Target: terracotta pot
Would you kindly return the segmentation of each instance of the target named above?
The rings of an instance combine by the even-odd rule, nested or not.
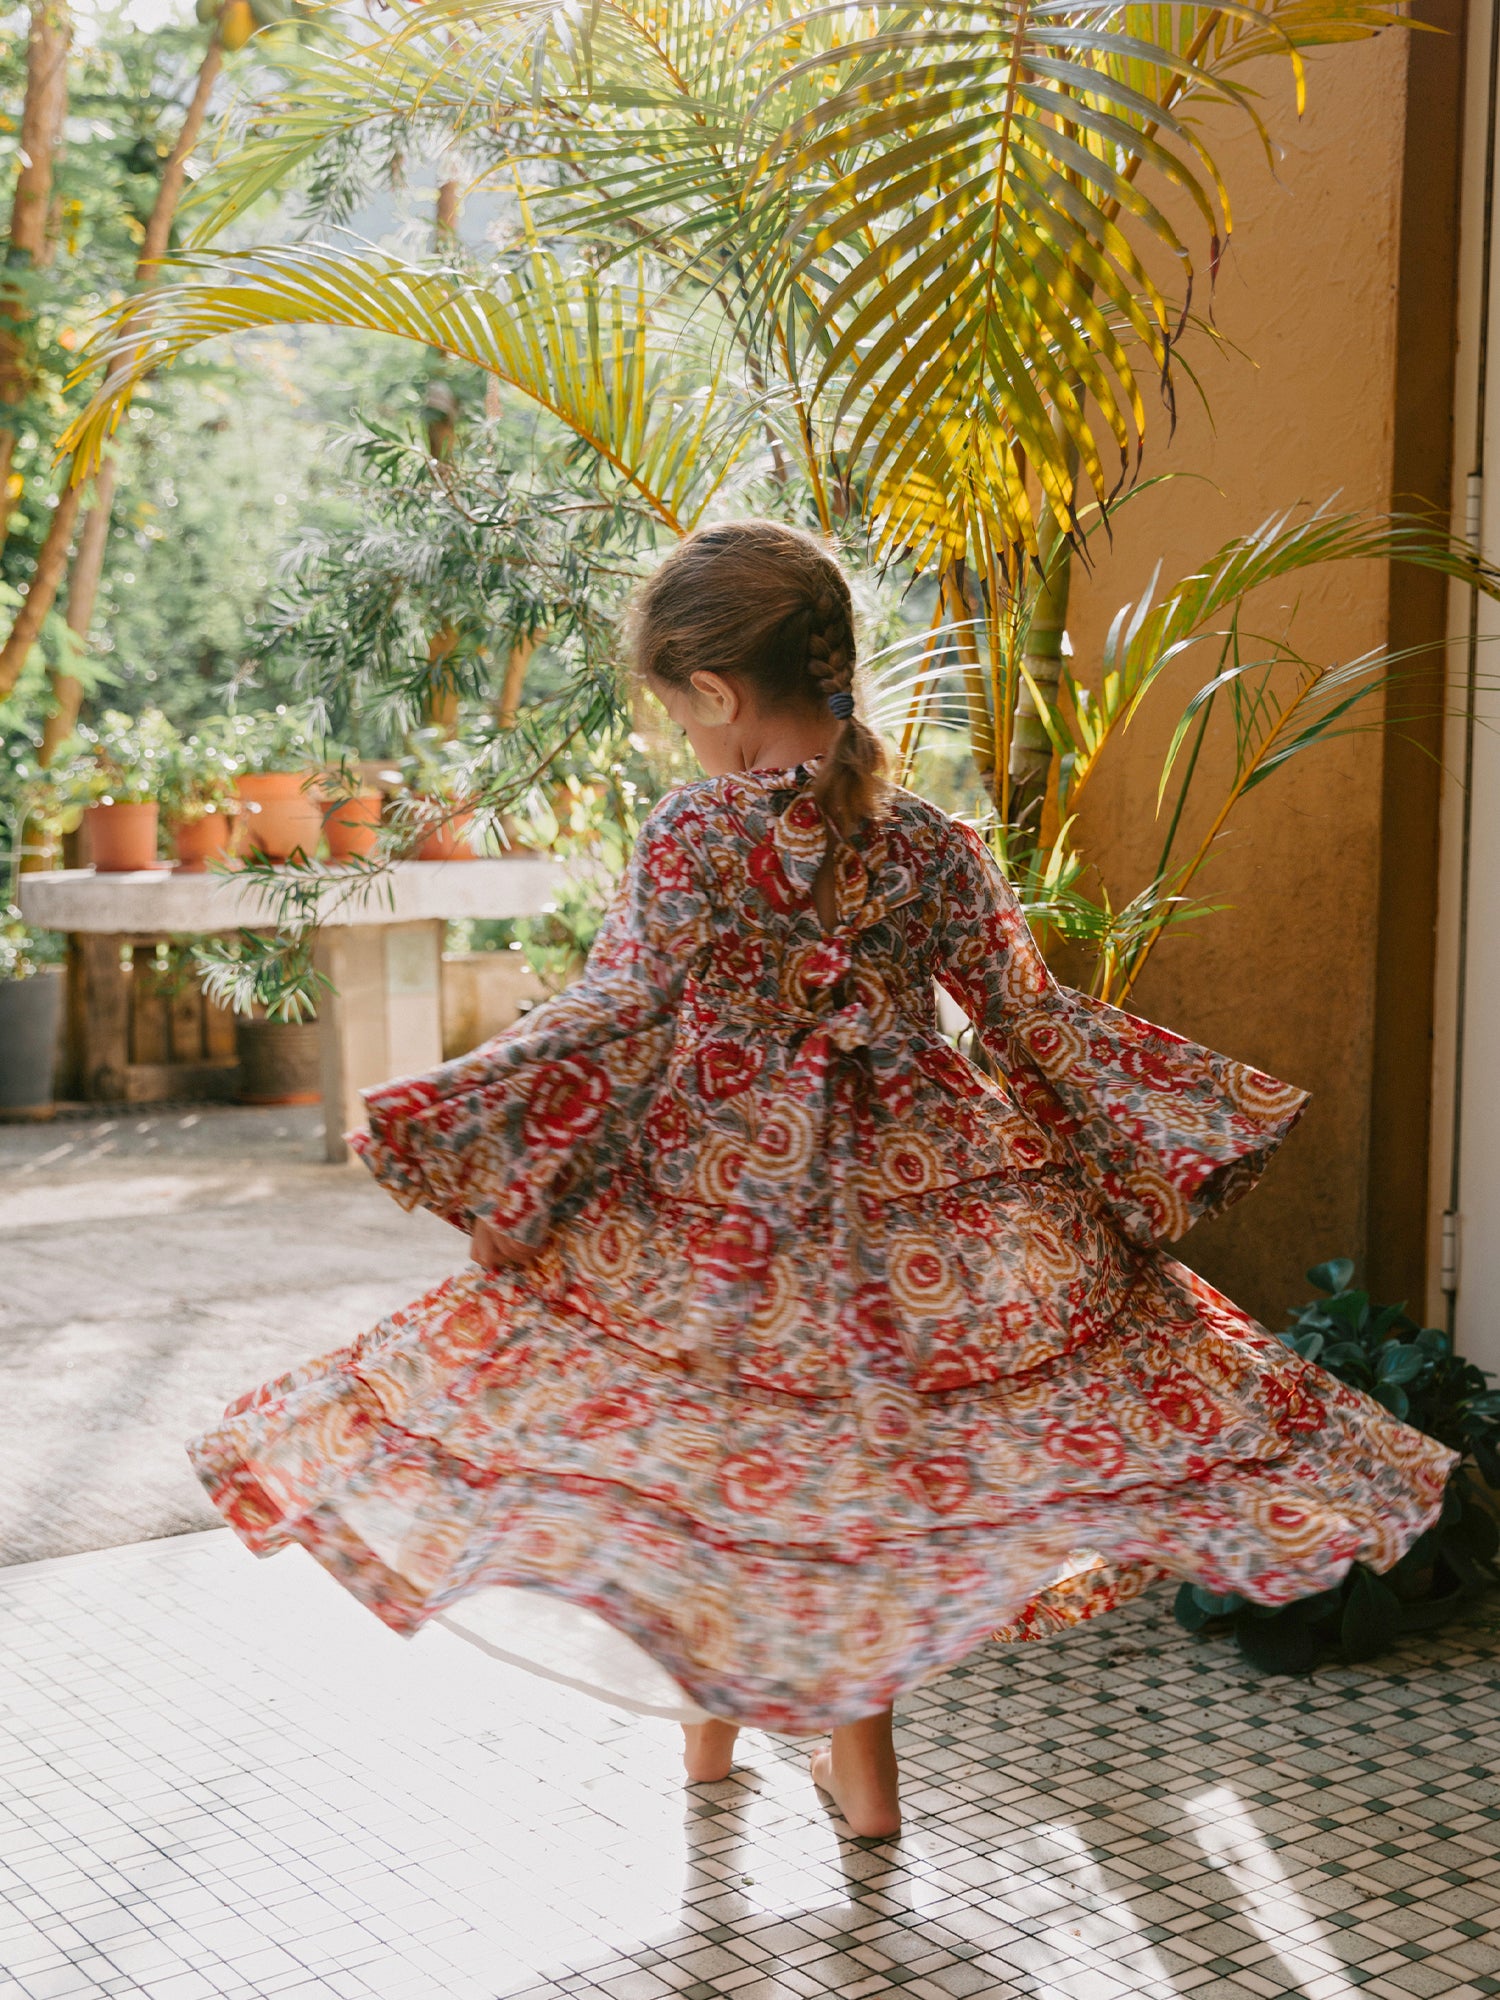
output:
[[[273,861],[285,861],[299,851],[309,859],[316,854],[322,834],[323,807],[311,786],[317,775],[312,771],[245,774],[236,779],[236,790],[241,802],[242,847]]]
[[[384,795],[377,789],[365,789],[348,798],[336,800],[325,808],[324,829],[327,837],[330,860],[337,861],[367,856],[375,850],[381,819]]]
[[[321,1101],[319,1043],[319,1028],[316,1021],[298,1023],[241,1018],[236,1021],[236,1051],[240,1068],[236,1095],[239,1102],[250,1104],[310,1105]]]
[[[203,872],[210,864],[227,860],[234,823],[232,816],[226,811],[214,810],[193,821],[180,822],[172,829],[176,856],[176,872]]]
[[[466,836],[473,817],[471,812],[460,810],[446,811],[443,820],[422,837],[414,849],[412,858],[424,861],[466,860],[476,858]]]
[[[156,801],[102,805],[88,807],[85,814],[94,868],[100,872],[127,872],[153,869],[156,865],[159,807]]]

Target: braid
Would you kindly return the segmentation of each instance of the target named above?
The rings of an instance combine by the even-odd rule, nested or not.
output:
[[[852,684],[855,650],[850,603],[831,590],[824,590],[814,603],[809,618],[808,669],[819,695],[825,699],[837,693],[850,691]]]
[[[874,814],[879,804],[884,755],[879,739],[853,712],[856,647],[853,608],[848,582],[833,555],[818,539],[802,530],[770,521],[741,521],[711,525],[686,538],[637,593],[631,613],[631,639],[637,667],[648,679],[683,686],[697,667],[741,678],[754,686],[758,700],[773,707],[814,708],[838,726],[809,789],[835,837],[845,839]]]
[[[837,734],[814,779],[811,793],[834,833],[844,838],[873,813],[877,804],[885,754],[878,738],[854,712],[852,692],[856,654],[852,600],[843,574],[830,564],[832,574],[815,597],[808,616],[807,670],[819,700],[834,714],[839,724]]]

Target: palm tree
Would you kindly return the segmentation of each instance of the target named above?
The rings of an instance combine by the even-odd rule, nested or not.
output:
[[[1093,945],[1101,993],[1123,995],[1166,926],[1196,906],[1187,896],[1227,810],[1289,757],[1357,721],[1359,701],[1402,664],[1383,653],[1354,664],[1299,661],[1284,644],[1243,651],[1246,592],[1312,563],[1383,554],[1494,582],[1432,522],[1358,522],[1326,512],[1275,522],[1218,550],[1192,575],[1121,617],[1095,687],[1065,671],[1062,648],[1071,565],[1138,480],[1152,392],[1171,404],[1179,354],[1230,233],[1230,194],[1205,134],[1207,112],[1266,134],[1244,66],[1278,55],[1303,91],[1302,49],[1377,34],[1403,18],[1392,0],[1239,0],[1227,6],[1084,0],[924,0],[924,5],[697,7],[680,0],[604,0],[584,11],[545,0],[430,0],[378,40],[340,33],[293,55],[285,90],[256,111],[200,197],[196,262],[101,339],[110,378],[66,439],[84,478],[143,376],[218,335],[290,321],[381,329],[475,363],[552,413],[593,453],[601,482],[627,491],[672,535],[754,488],[938,584],[934,628],[886,679],[883,716],[905,748],[959,711],[991,798],[996,842],[1042,917]],[[227,255],[209,247],[225,224],[294,173],[333,187],[364,154],[433,144],[468,164],[472,186],[507,191],[516,227],[496,270],[426,264],[307,242]],[[1084,894],[1071,832],[1078,793],[1171,659],[1204,643],[1220,648],[1214,675],[1189,707],[1162,782],[1176,787],[1161,869],[1122,910]],[[1202,732],[1224,717],[1238,734],[1233,783],[1183,860]]]

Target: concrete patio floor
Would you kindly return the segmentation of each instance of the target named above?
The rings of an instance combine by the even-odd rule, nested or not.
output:
[[[0,1563],[28,1561],[209,1526],[217,1520],[183,1456],[183,1440],[215,1419],[230,1399],[300,1359],[339,1345],[464,1262],[464,1244],[454,1231],[425,1213],[407,1215],[356,1165],[337,1169],[322,1162],[320,1110],[205,1107],[0,1127]]]

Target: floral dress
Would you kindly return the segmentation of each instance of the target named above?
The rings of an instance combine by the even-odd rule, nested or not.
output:
[[[404,1634],[501,1588],[583,1607],[647,1654],[698,1709],[797,1733],[868,1715],[990,1637],[1032,1637],[1118,1604],[1165,1575],[1273,1605],[1332,1585],[1355,1559],[1387,1568],[1436,1515],[1453,1455],[1294,1354],[1159,1247],[1247,1192],[1305,1104],[1300,1091],[1053,982],[1004,879],[972,831],[901,789],[836,867],[836,923],[825,932],[812,898],[825,835],[802,768],[697,781],[653,813],[580,981],[468,1056],[367,1094],[370,1131],[355,1142],[382,1185],[468,1229],[481,1217],[539,1250],[528,1268],[459,1274],[346,1348],[245,1396],[190,1451],[215,1504],[257,1553],[299,1542],[387,1624]],[[1002,1079],[971,1065],[938,1031],[935,980],[967,1011]]]

